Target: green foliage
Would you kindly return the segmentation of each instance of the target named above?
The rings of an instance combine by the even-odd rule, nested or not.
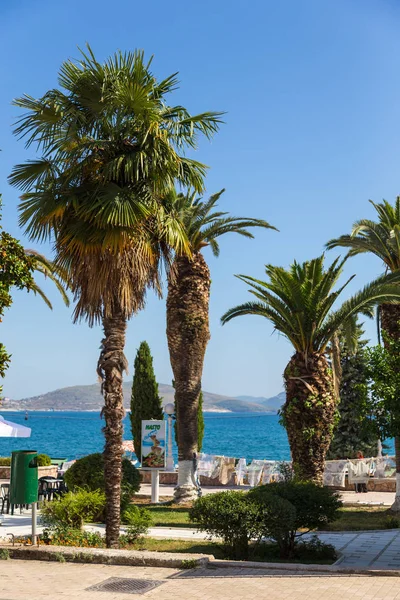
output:
[[[0,466],[11,466],[11,457],[0,457]]]
[[[203,443],[205,425],[203,411],[203,393],[201,390],[199,398],[198,415],[197,423],[198,425],[198,452],[201,452]]]
[[[235,491],[225,491],[198,498],[189,512],[190,521],[194,522],[199,529],[206,532],[211,536],[221,537],[227,553],[233,559],[247,559],[249,554],[249,541],[260,536],[260,524],[259,509],[257,505],[251,501],[249,495],[243,492]]]
[[[43,540],[46,544],[50,544],[58,546],[87,547],[104,548],[106,544],[104,536],[97,532],[92,532],[59,525],[50,529],[48,528],[43,531]]]
[[[214,194],[207,200],[197,197],[196,191],[185,194],[179,193],[173,188],[166,195],[164,200],[167,207],[178,215],[186,234],[193,253],[198,252],[206,246],[210,246],[214,256],[219,256],[219,247],[218,238],[228,233],[237,233],[248,238],[255,237],[248,229],[254,227],[259,227],[277,230],[266,221],[260,219],[236,217],[229,216],[229,213],[216,210],[218,201],[225,190],[223,189],[219,192]],[[189,327],[196,329],[196,324],[192,323]]]
[[[6,560],[10,559],[10,553],[8,549],[1,549],[0,552],[0,560]]]
[[[39,467],[50,466],[51,466],[51,458],[46,454],[38,454],[37,457],[37,463]]]
[[[385,347],[379,346],[372,347],[367,349],[369,382],[371,403],[371,409],[374,415],[374,420],[381,433],[382,438],[400,436],[400,342],[388,337],[384,331]]]
[[[152,522],[152,518],[150,513],[147,509],[133,505],[129,505],[122,514],[121,519],[122,523],[127,524],[126,533],[124,536],[124,540],[128,543],[132,543],[141,536],[146,534]]]
[[[363,331],[359,325],[355,333],[355,338],[350,342],[340,335],[340,358],[341,372],[339,392],[340,396],[340,402],[338,408],[339,418],[334,430],[334,436],[327,455],[328,459],[356,458],[359,451],[366,455],[372,456],[376,454],[378,439],[376,427],[371,417],[371,406],[368,393],[368,352],[364,347],[367,342],[362,339]]]
[[[393,206],[386,199],[381,203],[370,202],[375,209],[378,217],[377,222],[370,219],[361,219],[354,224],[350,235],[343,235],[336,239],[330,240],[327,245],[329,249],[340,247],[349,248],[352,255],[364,253],[369,253],[373,254],[383,261],[386,266],[392,271],[400,270],[400,196],[397,197]]]
[[[180,569],[193,569],[197,567],[197,563],[196,559],[185,559],[181,561]]]
[[[330,560],[334,561],[338,558],[337,551],[333,545],[322,542],[317,535],[313,535],[310,540],[298,542],[295,549],[295,556],[303,560],[308,560],[319,561]]]
[[[98,61],[89,45],[86,51],[81,51],[78,60],[65,60],[59,71],[59,88],[47,91],[42,97],[22,96],[13,102],[24,112],[16,123],[15,134],[26,141],[26,147],[37,147],[38,157],[15,166],[9,179],[11,184],[24,191],[20,205],[21,223],[30,239],[41,241],[55,236],[56,263],[67,269],[73,291],[77,298],[74,319],[87,318],[91,325],[119,308],[127,317],[143,307],[145,294],[149,286],[159,287],[159,266],[171,249],[189,254],[188,242],[179,221],[163,205],[162,196],[176,183],[202,192],[207,169],[205,165],[186,156],[186,150],[196,148],[199,136],[210,138],[219,130],[222,113],[207,112],[192,116],[184,106],[169,106],[167,96],[178,88],[176,74],[158,81],[151,70],[151,60],[146,60],[143,51],[115,53],[103,62]],[[87,278],[88,267],[95,276]]]
[[[74,492],[69,492],[60,497],[53,500],[44,502],[41,509],[41,518],[44,525],[49,529],[61,527],[65,527],[73,529],[82,529],[84,523],[98,520],[102,517],[105,507],[105,494],[99,490],[91,491],[83,489],[79,489]]]
[[[330,522],[334,521],[338,516],[338,511],[342,504],[337,493],[327,488],[322,487],[309,482],[302,482],[293,480],[285,482],[277,482],[255,488],[249,492],[249,498],[259,506],[262,512],[261,517],[262,522],[261,529],[262,535],[273,538],[278,544],[282,557],[289,558],[294,555],[297,538],[307,531],[323,527]]]
[[[141,434],[142,420],[149,420],[153,419],[162,420],[163,416],[162,399],[159,395],[158,386],[154,372],[153,365],[153,360],[148,343],[144,341],[140,345],[134,363],[134,374],[132,386],[131,403],[131,411],[130,415],[132,431],[136,456],[141,462]]]
[[[104,472],[104,458],[102,453],[95,453],[82,458],[76,461],[66,472],[64,476],[65,481],[69,489],[73,491],[80,488],[104,491],[105,487]],[[121,505],[127,504],[132,496],[140,489],[140,472],[131,463],[128,459],[123,458],[122,463],[121,503]]]
[[[249,302],[228,310],[222,317],[223,324],[236,317],[250,314],[263,316],[272,322],[275,329],[288,338],[297,353],[304,355],[324,352],[336,332],[351,318],[361,312],[372,316],[374,307],[382,303],[400,299],[399,283],[400,279],[400,271],[377,278],[336,309],[331,309],[334,303],[353,278],[352,276],[337,290],[337,284],[342,273],[346,259],[337,259],[326,269],[324,265],[324,255],[315,259],[301,263],[294,262],[289,269],[266,264],[265,270],[269,280],[265,281],[242,275],[236,276],[251,287],[250,292],[257,298],[257,302]]]
[[[396,529],[400,528],[400,519],[397,517],[389,515],[386,518],[384,525],[386,529]]]
[[[65,563],[66,561],[65,557],[64,556],[61,552],[58,552],[54,554],[54,558],[57,562],[61,563]]]
[[[261,502],[268,496],[273,495],[288,501],[294,506],[296,512],[295,529],[306,529],[310,530],[322,527],[328,523],[336,519],[338,515],[338,511],[342,504],[337,493],[329,488],[320,486],[310,482],[293,481],[284,482],[275,482],[252,489],[248,494],[254,499]]]
[[[18,289],[32,289],[34,282],[32,275],[34,268],[34,264],[33,259],[27,256],[23,247],[20,242],[4,231],[1,225],[1,211],[0,213],[0,323],[3,319],[5,309],[10,307],[12,303],[11,289],[15,287]],[[11,356],[7,352],[4,345],[0,343],[0,377],[4,378],[5,374],[10,362]],[[2,393],[2,386],[0,386],[0,400]],[[1,195],[0,197],[0,212],[1,210]]]

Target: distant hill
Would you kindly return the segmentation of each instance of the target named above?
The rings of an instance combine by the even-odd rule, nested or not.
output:
[[[285,392],[281,392],[276,396],[268,398],[262,397],[245,396],[241,396],[235,397],[239,400],[247,402],[255,403],[264,407],[271,411],[277,412],[285,402],[286,396]]]
[[[103,404],[99,383],[92,385],[75,386],[58,389],[41,395],[19,400],[9,400],[2,405],[2,409],[23,410],[53,410],[76,411],[100,411]],[[203,391],[204,411],[219,412],[270,412],[275,413],[284,400],[280,398],[282,394],[273,398],[257,398],[249,396],[232,397],[219,395]],[[171,385],[159,384],[159,390],[164,405],[174,401],[174,390]],[[130,407],[131,386],[133,382],[127,381],[124,385],[124,404],[126,409]]]

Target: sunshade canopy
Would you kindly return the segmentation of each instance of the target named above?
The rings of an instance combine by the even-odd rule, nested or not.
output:
[[[12,422],[5,420],[0,414],[0,437],[25,438],[31,437],[31,429],[23,425]]]

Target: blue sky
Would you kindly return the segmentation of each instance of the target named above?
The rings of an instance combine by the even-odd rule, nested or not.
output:
[[[282,371],[290,356],[290,344],[274,333],[268,322],[255,317],[240,318],[221,328],[219,317],[228,308],[247,299],[246,286],[232,276],[237,272],[262,277],[264,263],[287,265],[295,258],[302,261],[320,254],[327,239],[348,231],[357,218],[374,216],[368,200],[394,199],[400,192],[400,9],[396,0],[255,0],[247,4],[234,0],[191,2],[180,0],[169,3],[153,0],[143,3],[126,0],[70,0],[66,2],[18,0],[2,0],[0,10],[1,85],[0,90],[0,191],[4,194],[3,226],[32,248],[17,225],[18,192],[6,184],[13,165],[34,155],[12,136],[12,123],[19,114],[10,101],[24,92],[37,97],[56,84],[57,71],[62,61],[78,54],[76,47],[89,42],[100,60],[117,50],[144,49],[147,55],[154,54],[153,70],[160,78],[179,70],[181,88],[169,100],[185,105],[192,113],[208,110],[227,110],[226,123],[212,142],[202,142],[195,157],[211,166],[207,182],[207,193],[227,188],[220,205],[236,215],[264,218],[280,229],[280,233],[259,230],[253,242],[231,234],[221,241],[221,255],[217,260],[205,249],[212,273],[210,318],[211,338],[205,362],[203,389],[224,395],[272,395],[282,390]],[[55,306],[51,313],[40,299],[19,291],[1,326],[1,340],[14,355],[3,386],[6,395],[15,398],[31,396],[63,386],[93,383],[102,329],[72,324],[70,309],[65,308],[49,282],[42,283]],[[170,384],[171,374],[165,335],[165,303],[149,295],[147,309],[129,323],[126,353],[131,366],[140,341],[146,338],[152,349],[158,381]],[[382,266],[376,258],[358,257],[347,264],[346,274],[358,273],[348,291],[351,293],[381,272]],[[366,329],[374,341],[375,326],[371,322]],[[49,245],[39,248],[50,255]]]

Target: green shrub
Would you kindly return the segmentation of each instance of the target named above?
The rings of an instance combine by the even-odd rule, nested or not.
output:
[[[392,516],[388,515],[390,516],[387,516],[384,523],[384,527],[387,529],[395,529],[400,528],[400,520],[398,517]]]
[[[37,463],[39,467],[51,466],[51,458],[46,454],[38,454],[37,457]]]
[[[262,511],[263,529],[263,535],[273,538],[279,545],[282,557],[288,558],[294,555],[296,539],[305,532],[322,527],[337,518],[339,509],[342,505],[337,493],[327,488],[321,487],[309,482],[287,481],[273,483],[255,488],[249,492],[249,497],[258,504]]]
[[[51,466],[51,458],[46,454],[38,454],[37,457],[37,462],[38,466]],[[0,466],[10,466],[11,464],[11,457],[0,457]]]
[[[84,522],[92,522],[100,519],[104,512],[105,506],[105,494],[99,490],[91,491],[79,489],[75,492],[69,492],[61,497],[53,500],[44,502],[41,511],[41,519],[43,524],[50,529],[55,529],[61,527],[75,529],[82,529]]]
[[[95,453],[82,458],[76,461],[65,473],[64,479],[69,489],[73,491],[76,489],[100,490],[105,491],[104,466],[104,458],[102,453]],[[128,505],[131,498],[140,488],[140,472],[131,463],[128,459],[123,458],[122,463],[121,509],[123,509]]]
[[[331,560],[336,560],[338,555],[334,546],[323,542],[315,534],[308,540],[296,543],[295,554],[298,559],[318,561]]]
[[[104,548],[106,544],[104,536],[97,532],[91,532],[65,527],[57,527],[54,529],[45,529],[42,538],[45,543],[60,546],[68,546],[87,547]]]
[[[196,524],[201,531],[205,531],[211,536],[218,536],[222,538],[228,556],[235,559],[247,559],[249,554],[249,540],[260,537],[261,523],[260,510],[256,503],[252,501],[247,493],[236,491],[227,491],[208,495],[197,500],[189,512],[189,519]]]
[[[147,509],[131,505],[122,512],[121,519],[122,523],[127,524],[126,532],[122,537],[122,541],[130,544],[137,540],[142,535],[146,534],[152,521],[151,513]]]

